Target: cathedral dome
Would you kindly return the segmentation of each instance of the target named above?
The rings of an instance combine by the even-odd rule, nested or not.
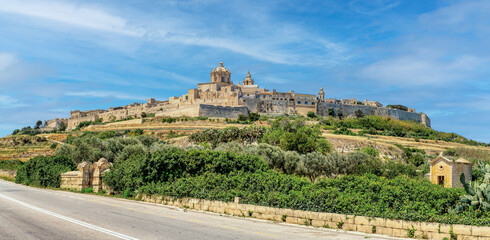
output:
[[[228,69],[224,67],[222,62],[220,62],[218,67],[213,69],[212,73],[213,72],[226,72],[230,73],[230,71]]]

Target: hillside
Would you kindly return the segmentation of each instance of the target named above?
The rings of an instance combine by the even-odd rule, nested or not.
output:
[[[0,160],[13,159],[19,159],[24,161],[34,156],[41,155],[52,155],[55,150],[51,148],[54,143],[60,143],[69,135],[79,135],[85,132],[98,132],[111,131],[122,132],[139,129],[143,130],[145,134],[185,147],[189,145],[188,136],[196,132],[203,131],[207,129],[221,129],[229,127],[236,127],[241,128],[253,125],[269,126],[269,121],[259,121],[252,123],[233,123],[225,119],[213,118],[200,120],[192,118],[185,118],[175,119],[175,122],[163,122],[161,118],[148,118],[146,119],[136,119],[100,125],[91,125],[79,131],[75,131],[59,134],[42,134],[35,136],[18,135],[5,137],[0,139]],[[427,155],[435,156],[447,149],[459,149],[460,152],[464,152],[469,160],[474,159],[479,159],[490,160],[486,156],[490,156],[490,147],[482,146],[472,146],[460,143],[438,140],[422,139],[410,137],[400,137],[366,134],[362,136],[354,136],[350,135],[334,134],[334,130],[322,129],[322,136],[332,143],[334,150],[343,153],[352,152],[367,147],[371,147],[379,151],[380,156],[392,159],[399,158],[404,152],[399,146],[409,147],[424,150]],[[306,122],[310,125],[314,125],[320,122],[312,119]],[[360,132],[360,129],[349,129],[353,132]]]

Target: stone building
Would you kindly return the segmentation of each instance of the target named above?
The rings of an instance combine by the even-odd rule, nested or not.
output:
[[[340,112],[346,117],[354,117],[356,111],[362,111],[365,116],[370,115],[388,116],[402,120],[412,120],[430,126],[430,119],[424,113],[417,113],[412,109],[406,111],[395,109],[387,109],[379,102],[365,100],[361,102],[356,99],[340,99],[330,98],[326,99],[324,89],[320,89],[318,95],[298,93],[294,91],[283,92],[261,88],[249,72],[241,83],[235,84],[231,79],[231,71],[221,63],[210,72],[210,82],[199,83],[195,89],[189,89],[187,93],[179,97],[171,97],[166,101],[157,101],[151,97],[146,103],[135,103],[120,107],[113,107],[106,110],[72,111],[68,123],[68,130],[72,129],[82,122],[87,121],[95,121],[100,118],[105,122],[110,122],[135,117],[140,117],[144,113],[153,113],[157,116],[166,116],[171,117],[184,116],[195,117],[199,116],[235,118],[240,114],[246,115],[250,112],[262,114],[297,114],[306,115],[309,111],[321,116],[326,116],[331,108],[335,113]]]
[[[470,182],[472,174],[472,164],[468,161],[462,158],[457,159],[452,157],[444,156],[443,157],[442,152],[439,156],[430,162],[430,178],[431,182],[435,184],[442,185],[445,187],[464,187],[460,181],[460,174],[464,173],[466,182]]]
[[[68,118],[56,118],[54,119],[45,121],[42,128],[39,130],[44,131],[50,131],[57,130],[59,129],[61,124],[63,123],[66,127],[68,123]]]
[[[78,171],[74,171],[66,172],[61,174],[61,181],[60,188],[68,189],[72,189],[80,191],[83,189],[91,187],[95,193],[101,191],[99,190],[104,190],[108,191],[109,189],[105,187],[102,182],[102,177],[109,169],[112,164],[108,162],[105,158],[100,158],[96,163],[83,162],[77,165]]]

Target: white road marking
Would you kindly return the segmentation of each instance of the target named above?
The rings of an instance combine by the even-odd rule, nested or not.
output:
[[[139,239],[135,238],[119,233],[103,228],[94,225],[81,221],[71,218],[40,208],[34,206],[26,203],[7,196],[0,194],[0,197],[18,204],[32,209],[64,220],[95,230],[122,239],[133,240],[137,240]]]

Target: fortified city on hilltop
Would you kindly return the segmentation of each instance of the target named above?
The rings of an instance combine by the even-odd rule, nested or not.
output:
[[[384,107],[378,102],[365,100],[361,102],[356,99],[342,99],[326,98],[322,87],[317,95],[296,93],[295,91],[283,92],[261,88],[257,85],[249,72],[241,84],[235,85],[231,80],[231,72],[220,62],[218,67],[211,71],[211,82],[199,83],[197,89],[189,89],[187,94],[164,101],[158,101],[150,97],[146,103],[135,103],[120,107],[113,107],[106,110],[72,111],[70,118],[58,118],[46,121],[42,130],[55,130],[62,122],[67,125],[68,130],[76,128],[80,122],[95,121],[101,118],[103,123],[134,117],[139,117],[144,113],[149,114],[153,113],[157,116],[175,117],[180,116],[199,117],[197,116],[236,118],[241,114],[246,116],[251,112],[263,114],[294,114],[305,115],[309,112],[313,112],[320,116],[333,115],[337,116],[340,112],[344,117],[352,117],[361,112],[365,115],[389,116],[401,120],[412,120],[430,127],[430,120],[425,113],[416,113],[414,109],[409,108],[405,110]]]

